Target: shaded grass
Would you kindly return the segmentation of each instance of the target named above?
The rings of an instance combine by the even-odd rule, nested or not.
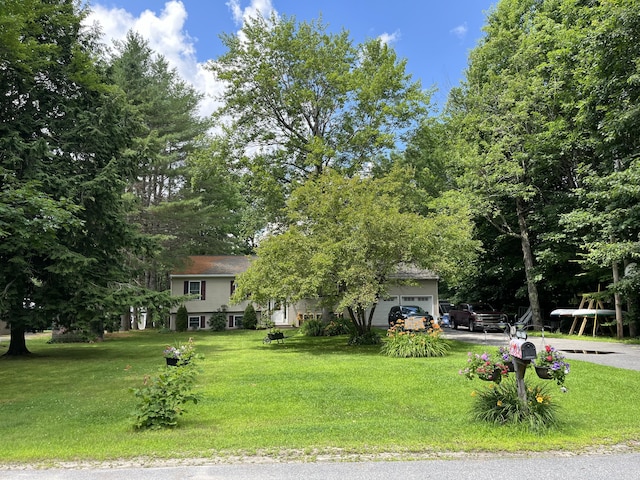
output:
[[[449,451],[536,451],[562,449],[571,450],[640,440],[640,418],[628,412],[640,382],[640,373],[574,361],[567,382],[568,394],[552,390],[559,407],[560,425],[543,436],[510,426],[497,426],[471,420],[472,390],[485,387],[484,382],[467,380],[457,373],[465,364],[468,350],[482,352],[481,348],[450,340],[451,355],[433,358],[391,358],[380,355],[380,346],[347,347],[347,337],[305,337],[288,330],[285,344],[262,344],[263,332],[249,331],[179,334],[162,334],[152,331],[109,335],[104,343],[47,345],[45,338],[29,340],[31,359],[0,359],[0,416],[3,444],[2,462],[43,462],[53,460],[105,460],[137,457],[168,458],[205,457],[222,454],[292,451],[328,451],[336,448],[355,453]],[[193,335],[198,353],[204,354],[197,389],[203,400],[180,419],[177,429],[135,432],[130,415],[136,403],[130,388],[140,386],[145,375],[154,375],[163,365],[162,351],[165,345],[186,340]],[[535,379],[535,374],[529,371],[526,378]]]

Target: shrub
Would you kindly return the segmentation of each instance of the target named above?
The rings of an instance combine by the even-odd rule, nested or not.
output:
[[[165,366],[157,377],[145,377],[143,387],[132,390],[138,401],[134,414],[134,427],[138,429],[157,429],[169,427],[174,427],[177,423],[177,418],[186,412],[184,405],[189,402],[197,403],[199,397],[191,391],[195,383],[197,372],[197,368],[193,360],[188,363],[182,363],[177,366]]]
[[[324,328],[324,334],[327,336],[335,336],[339,335],[348,334],[352,332],[352,326],[350,321],[346,319],[342,318],[337,318],[330,321]]]
[[[187,331],[188,327],[188,312],[185,306],[181,305],[178,309],[176,315],[176,331],[181,332]]]
[[[487,387],[473,393],[474,401],[472,408],[472,415],[478,420],[499,424],[522,424],[532,431],[542,431],[557,424],[557,407],[549,394],[549,387],[545,385],[527,386],[527,405],[523,403],[518,396],[517,386],[514,380],[508,379],[499,384],[491,383]]]
[[[304,322],[301,327],[300,330],[303,335],[315,337],[316,336],[324,336],[324,331],[325,325],[321,320],[317,319],[311,319]]]
[[[243,316],[243,328],[255,330],[258,324],[257,315],[255,309],[252,304],[248,304],[244,311]]]
[[[372,331],[370,331],[363,333],[352,333],[347,344],[352,345],[379,345],[381,342],[380,336],[376,332]]]
[[[388,356],[405,358],[414,357],[436,357],[445,356],[449,351],[449,345],[441,336],[442,330],[438,325],[432,322],[431,327],[426,330],[420,330],[413,332],[403,330],[403,322],[399,321],[387,331],[387,337],[383,344],[381,353]]]
[[[264,315],[264,313],[261,317],[260,321],[257,326],[256,329],[264,330],[265,329],[270,329],[275,327],[275,322],[272,321],[269,317],[269,315]]]
[[[209,327],[211,331],[225,331],[227,323],[226,314],[226,308],[221,308],[211,316],[208,322]]]

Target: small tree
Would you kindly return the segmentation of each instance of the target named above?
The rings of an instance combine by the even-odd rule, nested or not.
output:
[[[257,325],[257,315],[255,309],[250,302],[244,310],[243,319],[243,327],[246,329],[256,329]]]
[[[188,312],[185,306],[181,305],[178,309],[176,315],[176,331],[181,332],[187,331],[188,327]]]

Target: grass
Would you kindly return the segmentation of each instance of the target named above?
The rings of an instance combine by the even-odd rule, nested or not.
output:
[[[560,425],[541,436],[521,428],[498,426],[471,420],[472,390],[486,387],[482,381],[469,381],[457,373],[466,361],[468,349],[479,352],[483,349],[451,340],[451,355],[433,358],[392,358],[379,355],[380,347],[347,347],[345,337],[303,337],[291,331],[284,344],[263,344],[264,331],[248,331],[184,334],[162,334],[152,331],[111,334],[103,343],[47,345],[45,336],[27,341],[33,356],[25,359],[0,358],[0,417],[3,463],[78,461],[103,461],[141,457],[161,459],[263,454],[300,456],[336,452],[359,454],[396,453],[406,457],[433,452],[581,450],[627,442],[636,445],[640,438],[640,418],[630,414],[630,399],[635,398],[640,381],[640,373],[575,361],[567,380],[568,394],[554,393],[559,409]],[[177,428],[159,431],[134,431],[130,415],[136,402],[129,388],[140,386],[146,375],[154,375],[163,365],[162,351],[165,345],[186,340],[193,335],[198,352],[205,356],[197,390],[204,398],[181,417]],[[531,371],[526,379],[538,381]]]

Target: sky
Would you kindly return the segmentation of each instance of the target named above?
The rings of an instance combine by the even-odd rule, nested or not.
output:
[[[458,85],[464,76],[469,51],[475,47],[483,34],[482,28],[486,21],[486,13],[497,0],[89,0],[91,14],[87,21],[92,24],[99,22],[105,44],[122,39],[131,28],[148,40],[151,48],[164,56],[171,66],[175,67],[182,78],[206,95],[199,112],[204,116],[216,108],[216,97],[223,90],[204,66],[226,52],[220,34],[234,34],[240,32],[245,19],[259,12],[268,17],[273,12],[301,21],[322,20],[330,32],[348,31],[353,42],[359,43],[372,38],[379,38],[393,47],[400,58],[407,59],[407,71],[426,88],[436,87],[437,91],[431,99],[436,106],[444,105],[450,88]]]

